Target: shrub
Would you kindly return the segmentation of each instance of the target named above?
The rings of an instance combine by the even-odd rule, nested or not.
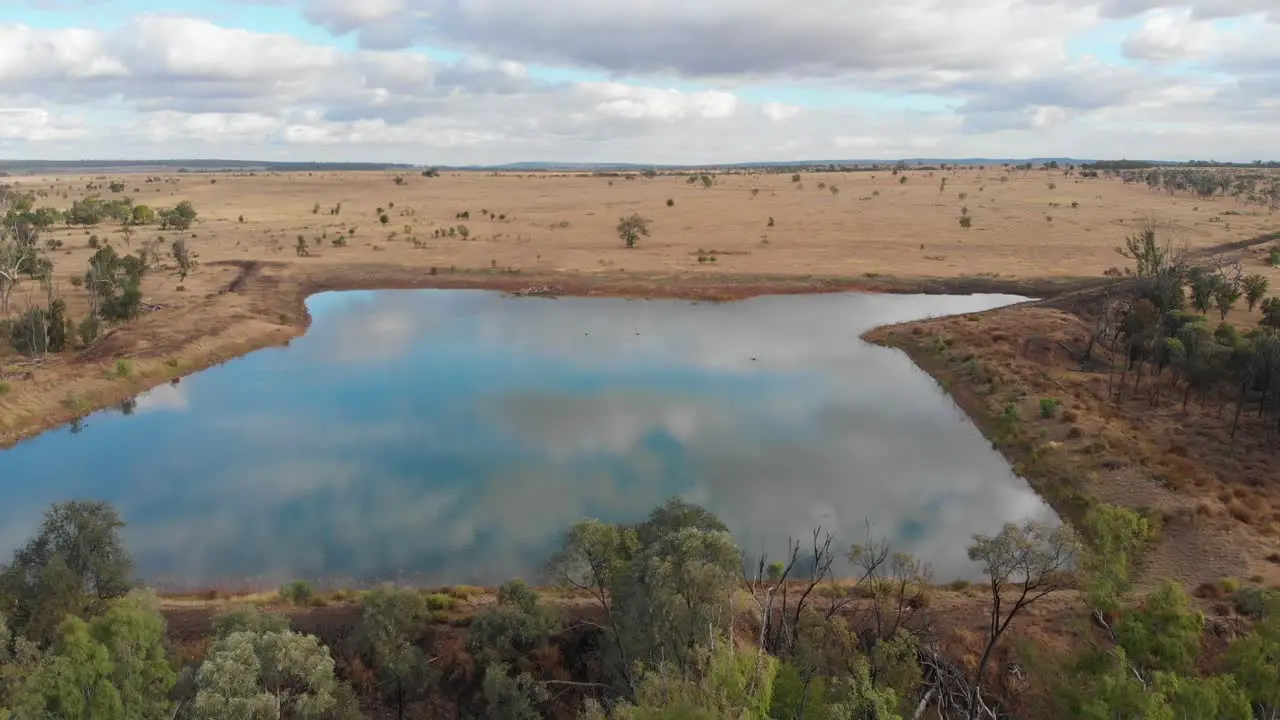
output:
[[[673,207],[675,203],[674,204],[674,200],[669,198],[666,202],[667,207]]]
[[[1248,587],[1238,590],[1232,599],[1238,613],[1259,620],[1276,611],[1280,606],[1280,594],[1273,590],[1257,587]]]
[[[11,387],[8,382],[4,381],[0,381],[0,397],[7,395],[10,391]]]
[[[1050,397],[1040,398],[1039,404],[1041,417],[1046,419],[1054,416],[1062,404],[1059,399]]]
[[[310,583],[299,580],[288,583],[279,590],[280,597],[291,604],[296,605],[306,605],[314,595],[314,591]]]
[[[972,218],[966,214],[967,215],[962,215],[959,219],[959,223],[962,228],[967,229],[971,228],[972,222]]]
[[[115,365],[115,376],[119,378],[128,378],[132,376],[134,369],[133,361],[129,359],[118,359]]]
[[[1269,257],[1270,263],[1273,267],[1280,267],[1280,248],[1274,247],[1270,249]]]
[[[87,345],[97,338],[101,329],[101,322],[98,317],[89,314],[77,327],[76,333],[82,345]]]
[[[428,610],[434,612],[452,610],[456,608],[459,603],[458,599],[447,594],[439,593],[432,593],[425,596],[426,605]]]
[[[1263,300],[1260,307],[1263,315],[1262,324],[1274,328],[1280,328],[1280,298],[1274,297]]]

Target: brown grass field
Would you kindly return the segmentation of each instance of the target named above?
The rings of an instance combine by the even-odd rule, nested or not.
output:
[[[17,178],[23,189],[46,193],[38,202],[64,208],[89,193],[114,194],[85,187],[124,181],[124,195],[159,209],[189,199],[201,215],[186,236],[201,265],[182,283],[171,266],[152,273],[144,282],[145,301],[165,307],[115,331],[78,356],[45,360],[34,368],[0,354],[0,377],[10,388],[0,400],[0,446],[125,398],[147,386],[296,334],[305,326],[300,300],[312,290],[364,287],[478,286],[517,289],[547,285],[566,292],[734,297],[755,293],[857,288],[1042,290],[1046,282],[1068,284],[1124,263],[1113,250],[1138,222],[1154,217],[1171,237],[1198,249],[1255,236],[1275,227],[1274,217],[1226,198],[1173,197],[1115,180],[1073,178],[1056,171],[1019,172],[994,168],[910,172],[905,183],[888,173],[808,173],[796,184],[788,174],[721,174],[709,189],[680,176],[608,177],[587,175],[450,173],[434,179],[411,174],[399,185],[392,173],[178,174],[162,176],[96,175]],[[85,270],[93,234],[127,252],[156,237],[164,248],[180,234],[149,226],[138,229],[128,243],[116,226],[60,229],[48,234],[65,242],[55,258],[55,273],[76,317],[86,313],[85,295],[68,281]],[[626,250],[615,231],[619,217],[635,212],[652,219],[651,235]],[[128,357],[137,364],[135,378],[105,379],[116,359]],[[15,291],[14,307],[40,300],[37,284],[28,282]],[[466,224],[469,238],[433,238],[434,231]],[[301,234],[312,255],[300,258],[293,247]],[[958,225],[964,205],[974,220],[969,230]],[[350,235],[346,247],[333,247],[334,238]],[[387,225],[379,223],[379,207],[389,216]]]
[[[199,267],[181,283],[171,262],[144,280],[145,302],[157,308],[130,324],[115,327],[87,349],[31,363],[0,349],[0,447],[175,377],[302,333],[308,321],[301,300],[317,290],[386,287],[489,287],[515,291],[730,299],[758,293],[865,289],[899,291],[1004,291],[1052,297],[1101,280],[1104,270],[1127,263],[1114,249],[1146,219],[1157,222],[1163,235],[1202,252],[1276,231],[1276,217],[1228,198],[1173,196],[1113,179],[1086,179],[1046,170],[1023,172],[995,168],[904,172],[905,183],[888,172],[807,173],[795,184],[789,174],[722,174],[709,189],[678,175],[627,178],[574,174],[447,173],[438,178],[380,173],[97,175],[16,178],[22,189],[45,193],[38,203],[62,207],[92,192],[85,187],[121,180],[135,203],[162,208],[190,199],[200,217],[187,233],[140,227],[128,243],[115,226],[53,230],[65,245],[55,256],[55,275],[76,319],[86,313],[85,293],[69,282],[86,268],[93,234],[127,252],[154,238],[185,237],[199,256]],[[1167,411],[1154,424],[1098,399],[1096,377],[1074,371],[1064,356],[1027,354],[1017,343],[993,341],[996,336],[1076,341],[1088,329],[1076,315],[1046,307],[997,310],[975,323],[953,318],[918,324],[927,339],[942,333],[960,349],[1006,374],[1026,398],[1051,395],[1067,399],[1081,433],[1068,439],[1069,423],[1045,427],[1044,434],[1089,495],[1186,519],[1190,540],[1174,545],[1155,572],[1199,582],[1233,574],[1280,582],[1280,566],[1266,560],[1280,550],[1280,497],[1269,449],[1259,447],[1224,458],[1207,444],[1221,440],[1213,419]],[[651,234],[627,250],[614,228],[630,212],[652,219]],[[1264,242],[1238,250],[1249,272],[1262,272],[1280,289],[1280,273],[1263,262]],[[897,342],[935,375],[950,370],[910,343]],[[27,282],[14,293],[15,309],[41,300],[37,283]],[[435,237],[437,230],[466,224],[470,237]],[[996,400],[965,405],[978,422]],[[914,337],[899,327],[876,334],[875,339]],[[112,372],[123,357],[134,362],[129,378]],[[1124,455],[1120,469],[1102,470],[1096,464]],[[969,230],[958,223],[964,205],[974,220]],[[1242,309],[1230,318],[1241,325],[1255,321]],[[311,255],[294,251],[301,234]],[[345,248],[331,241],[348,235]]]

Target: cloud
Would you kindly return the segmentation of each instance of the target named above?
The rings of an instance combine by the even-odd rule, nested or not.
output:
[[[782,122],[794,117],[801,111],[801,108],[791,105],[787,105],[775,102],[767,102],[761,105],[761,111],[771,120],[778,122]]]
[[[160,385],[135,397],[136,404],[134,410],[135,414],[155,411],[178,412],[186,412],[191,407],[185,386],[179,383]]]
[[[1099,15],[1108,18],[1127,18],[1139,15],[1152,10],[1166,10],[1185,11],[1196,19],[1217,19],[1238,17],[1253,14],[1269,13],[1269,17],[1274,21],[1280,20],[1274,0],[1103,0],[1099,5]]]
[[[1215,34],[1209,22],[1194,19],[1190,9],[1179,12],[1158,12],[1150,16],[1140,28],[1126,38],[1121,47],[1123,54],[1129,58],[1162,62],[1179,61],[1200,57],[1212,47]]]
[[[770,0],[655,0],[642,4],[619,4],[602,0],[565,0],[551,4],[527,0],[390,0],[373,4],[360,0],[319,0],[306,4],[306,17],[338,34],[355,33],[363,47],[400,48],[417,41],[429,41],[482,52],[503,48],[503,54],[530,61],[598,68],[619,73],[673,72],[684,76],[787,75],[826,75],[891,68],[964,72],[1011,63],[1024,64],[1030,57],[1046,63],[1063,56],[1063,33],[1090,23],[1091,13],[1070,9],[1064,4],[1036,4],[1012,0],[980,1],[918,0],[874,4],[850,13],[842,0],[819,0],[782,7]]]
[[[84,138],[87,134],[82,121],[73,118],[57,117],[46,108],[0,108],[0,141],[22,140],[37,141],[66,140]]]
[[[709,119],[722,119],[732,117],[737,110],[738,102],[736,95],[721,91],[683,92],[672,89],[645,88],[613,83],[598,84],[590,83],[581,86],[586,92],[600,95],[602,100],[594,109],[603,116],[630,119],[647,119],[671,122],[692,118]]]
[[[687,163],[818,158],[941,155],[1209,156],[1245,160],[1277,155],[1273,124],[1280,91],[1276,52],[1280,28],[1271,0],[1097,0],[903,0],[847,12],[838,0],[783,6],[769,0],[656,0],[640,5],[588,0],[538,3],[531,0],[243,0],[190,17],[158,11],[120,18],[120,25],[94,29],[73,12],[60,15],[66,25],[0,23],[0,107],[10,119],[0,137],[9,155],[68,158],[209,155],[271,159],[375,160],[462,164],[542,159]],[[318,25],[308,32],[265,32],[235,25],[255,22],[250,4],[272,4],[271,13]],[[1135,19],[1118,41],[1120,19]]]

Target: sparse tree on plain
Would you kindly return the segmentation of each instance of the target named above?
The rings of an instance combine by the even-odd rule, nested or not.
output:
[[[195,267],[197,264],[197,254],[189,248],[185,239],[179,238],[172,243],[171,250],[171,255],[177,265],[179,273],[180,280],[184,280]]]
[[[617,228],[618,234],[627,248],[635,248],[640,237],[643,236],[647,237],[650,233],[649,228],[651,221],[637,213],[620,218]]]

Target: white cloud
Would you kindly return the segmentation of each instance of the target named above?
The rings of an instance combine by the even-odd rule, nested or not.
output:
[[[676,90],[639,87],[614,83],[585,83],[581,87],[588,92],[600,95],[603,99],[596,107],[596,111],[605,116],[629,119],[650,119],[670,122],[689,118],[714,119],[724,119],[734,115],[738,105],[737,97],[730,93],[719,91],[695,92],[689,93]]]
[[[70,118],[59,118],[42,108],[0,108],[0,141],[15,140],[43,141],[66,140],[84,138],[87,134],[81,123]]]
[[[1194,19],[1190,8],[1179,12],[1158,12],[1151,15],[1140,28],[1125,39],[1122,45],[1122,51],[1127,58],[1165,62],[1187,60],[1203,56],[1213,46],[1214,32],[1210,22]]]
[[[787,105],[775,102],[767,102],[762,104],[761,109],[765,116],[776,122],[781,122],[796,116],[800,112],[801,108],[791,105]]]
[[[590,0],[537,3],[532,0],[272,0],[281,12],[295,11],[339,35],[354,34],[362,49],[218,24],[206,18],[141,13],[111,30],[0,25],[0,108],[12,119],[0,133],[7,152],[34,156],[208,156],[478,163],[540,158],[591,161],[701,162],[913,155],[1038,155],[1266,158],[1280,155],[1274,128],[1280,96],[1280,27],[1270,0],[908,0],[849,11],[839,0],[819,0],[785,9],[770,0],[653,0],[640,6]],[[1142,63],[1118,63],[1094,46],[1118,18],[1140,18],[1141,24],[1112,49]],[[772,87],[787,87],[786,101],[769,95]],[[422,42],[450,52],[442,55],[420,49]]]

